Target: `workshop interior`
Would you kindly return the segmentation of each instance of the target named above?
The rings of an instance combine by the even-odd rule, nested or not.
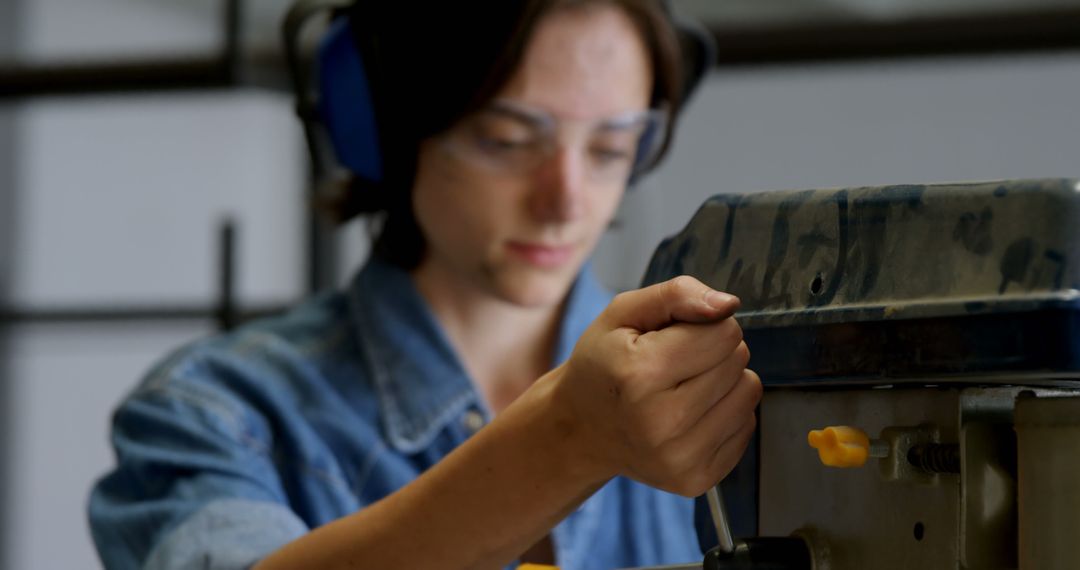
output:
[[[756,434],[736,470],[697,502],[696,526],[703,559],[665,568],[791,570],[1042,570],[1080,567],[1080,261],[1080,0],[672,0],[670,4],[703,53],[701,75],[665,162],[633,184],[590,262],[604,286],[621,292],[687,274],[743,300],[738,316],[764,388]],[[342,170],[373,177],[371,118],[342,111],[340,103],[364,98],[360,64],[348,43],[347,0],[0,0],[0,506],[0,570],[101,567],[84,516],[89,488],[114,462],[107,438],[111,411],[152,364],[186,342],[281,310],[317,292],[344,285],[371,251],[364,221],[336,227],[313,208]]]

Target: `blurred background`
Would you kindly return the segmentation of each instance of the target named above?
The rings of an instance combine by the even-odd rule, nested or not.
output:
[[[347,278],[366,254],[363,228],[355,224],[334,232],[314,221],[309,210],[310,169],[277,38],[288,0],[0,0],[0,569],[99,568],[85,523],[85,504],[90,484],[112,464],[107,433],[110,410],[153,361],[188,340],[290,303]],[[678,9],[703,21],[718,39],[717,65],[688,109],[670,160],[630,193],[594,261],[604,281],[616,290],[635,287],[659,239],[680,229],[706,197],[719,192],[1080,175],[1080,0],[673,0]]]

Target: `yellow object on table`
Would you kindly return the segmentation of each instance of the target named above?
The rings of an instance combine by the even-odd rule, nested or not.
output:
[[[537,564],[525,563],[518,566],[516,570],[560,570],[557,566]]]
[[[819,430],[814,430],[808,433],[808,442],[811,447],[817,449],[819,458],[824,465],[834,467],[861,467],[866,463],[870,450],[870,440],[866,433],[859,429],[847,426],[832,426]]]

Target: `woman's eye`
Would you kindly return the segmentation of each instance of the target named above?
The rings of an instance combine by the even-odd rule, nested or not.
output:
[[[516,139],[503,137],[481,136],[477,139],[480,145],[487,149],[497,151],[509,151],[519,149],[527,146],[528,141],[524,139]]]
[[[631,161],[635,158],[639,136],[636,132],[619,131],[603,133],[594,137],[589,147],[591,156],[599,162],[605,164]]]
[[[633,156],[632,152],[626,148],[612,147],[594,147],[591,151],[594,158],[604,163],[612,163],[616,162],[629,161]]]
[[[513,151],[528,147],[535,137],[535,133],[530,129],[513,120],[501,118],[494,118],[478,122],[474,133],[476,142],[483,149],[494,152]]]

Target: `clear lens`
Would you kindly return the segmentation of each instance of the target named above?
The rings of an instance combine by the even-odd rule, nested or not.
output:
[[[649,119],[639,138],[635,163],[633,171],[634,176],[640,174],[654,166],[663,147],[668,126],[669,114],[666,108],[648,110]]]
[[[499,174],[526,175],[549,159],[562,147],[583,154],[588,176],[593,180],[602,182],[625,181],[653,165],[662,145],[667,122],[667,112],[660,108],[592,121],[560,121],[549,115],[510,102],[497,102],[492,107],[468,118],[443,137],[446,150],[457,159]]]

